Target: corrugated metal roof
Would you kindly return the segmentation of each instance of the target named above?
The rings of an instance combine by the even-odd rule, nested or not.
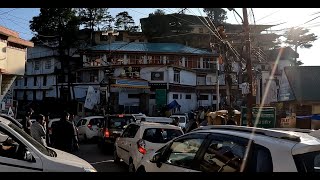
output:
[[[288,80],[296,98],[299,101],[320,101],[320,92],[319,94],[320,88],[320,66],[301,66],[297,67],[285,67],[284,71],[285,71]]]
[[[109,44],[104,44],[95,46],[88,48],[88,50],[101,51],[110,51],[108,50],[115,51],[138,52],[167,53],[182,53],[200,55],[216,55],[218,54],[213,54],[212,52],[195,48],[194,48],[180,44],[174,43],[155,43],[135,42],[115,42],[111,44],[109,48]]]

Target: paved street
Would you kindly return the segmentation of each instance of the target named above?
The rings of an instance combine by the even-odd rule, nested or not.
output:
[[[95,167],[98,172],[125,172],[128,170],[128,166],[124,163],[122,162],[118,165],[113,163],[113,159],[112,152],[103,153],[98,147],[97,144],[91,143],[83,143],[85,144],[80,144],[80,151],[74,154],[83,159],[87,161]]]

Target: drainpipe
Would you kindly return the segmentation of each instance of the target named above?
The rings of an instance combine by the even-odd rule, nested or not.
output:
[[[169,100],[169,82],[170,80],[169,75],[169,71],[168,66],[166,66],[167,78],[167,89],[166,87],[167,93],[167,105],[169,102],[168,103]]]

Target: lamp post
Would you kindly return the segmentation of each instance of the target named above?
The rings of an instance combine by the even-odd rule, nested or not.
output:
[[[112,70],[111,51],[111,41],[113,36],[118,36],[119,34],[120,33],[113,30],[114,29],[110,29],[105,32],[102,33],[103,36],[108,36],[109,48],[109,53],[107,59],[107,64],[105,72],[104,70],[105,76],[106,80],[107,78],[108,85],[106,91],[106,95],[107,107],[108,113],[110,113],[110,109],[111,105],[110,103],[111,83],[111,77],[113,74]]]

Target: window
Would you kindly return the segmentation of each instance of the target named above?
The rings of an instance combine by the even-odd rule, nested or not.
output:
[[[207,172],[239,172],[240,170],[241,165],[245,155],[246,150],[246,146],[239,144],[231,139],[226,138],[217,136],[218,137],[215,136],[206,150],[205,154],[204,155],[201,159],[199,169],[200,167],[200,171]]]
[[[37,78],[38,77],[34,76],[34,86],[37,86]]]
[[[170,129],[151,128],[150,128],[149,128],[144,131],[143,138],[141,138],[149,142],[154,143],[165,143],[177,137],[182,135],[182,133],[180,130]]]
[[[185,98],[186,99],[191,99],[191,95],[189,94],[187,94]]]
[[[82,125],[83,119],[81,119],[81,121],[80,119],[76,125],[76,127],[78,127]]]
[[[16,78],[15,82],[15,86],[18,86],[18,80]]]
[[[251,161],[249,161],[248,167],[248,171],[251,172],[273,172],[273,164],[271,154],[268,148],[255,144],[254,143],[252,153],[252,157],[253,157]]]
[[[98,82],[98,77],[96,73],[90,73],[90,82]]]
[[[212,64],[210,63],[210,59],[208,58],[203,58],[203,68],[210,69],[212,68]]]
[[[140,127],[140,126],[132,124],[128,126],[125,130],[122,135],[122,137],[133,138],[134,138],[137,132]]]
[[[174,82],[180,83],[180,71],[174,71]]]
[[[173,94],[173,99],[178,99],[178,94]]]
[[[200,95],[199,98],[199,100],[208,100],[208,98],[209,100],[208,95]]]
[[[39,70],[40,68],[40,61],[35,61],[35,65],[34,63],[35,67],[34,65],[34,70]]]
[[[81,125],[85,125],[87,121],[86,119],[83,119]]]
[[[204,140],[199,138],[195,138],[193,139],[184,139],[176,141],[173,142],[169,150],[168,158],[167,158],[165,163],[167,163],[173,165],[191,169],[191,168],[194,163],[194,159],[203,141]]]
[[[28,78],[26,77],[24,77],[24,86],[27,86]]]
[[[43,86],[46,86],[47,84],[47,75],[44,75],[43,78]]]
[[[302,154],[294,155],[294,160],[297,167],[298,172],[320,172],[320,151],[314,151],[316,152],[311,152]]]
[[[101,126],[103,120],[105,119],[102,118],[93,118],[95,119],[91,119],[89,123],[89,124],[93,126],[97,126],[100,127],[100,124]]]
[[[42,95],[44,100],[46,97],[46,91],[44,89],[42,93],[44,93]]]
[[[180,99],[182,99],[182,94],[180,94]]]
[[[52,63],[51,65],[51,60],[47,60],[45,63],[45,69],[51,69]]]
[[[114,129],[124,129],[124,125],[125,126],[131,123],[132,122],[134,122],[134,117],[130,116],[118,117],[120,116],[109,116],[108,124],[107,128]]]

